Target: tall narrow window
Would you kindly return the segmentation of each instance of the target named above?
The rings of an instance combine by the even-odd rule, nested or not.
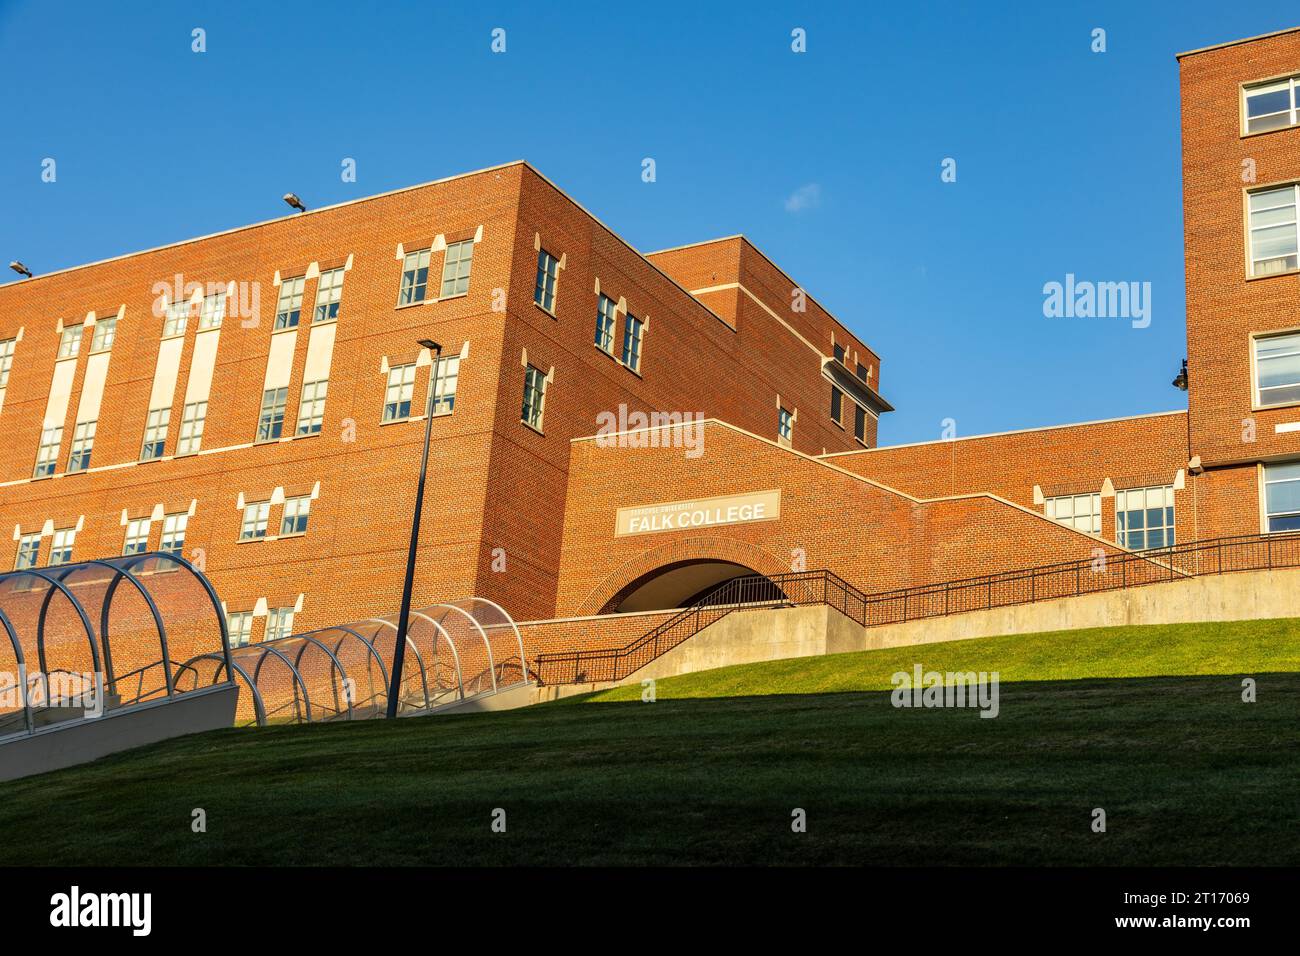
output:
[[[274,326],[274,331],[298,326],[300,318],[303,295],[304,277],[298,277],[290,279],[283,280],[280,287]]]
[[[248,645],[251,639],[253,616],[251,611],[229,612],[227,620],[227,626],[230,646],[235,647]]]
[[[344,277],[344,267],[339,267],[321,273],[318,282],[314,307],[313,322],[320,322],[337,319],[340,303],[342,286]]]
[[[37,456],[34,474],[35,478],[47,477],[54,474],[59,453],[63,428],[57,425],[56,427],[43,428]]]
[[[1300,460],[1283,463],[1266,465],[1264,469],[1266,530],[1270,532],[1300,531]]]
[[[1254,339],[1256,387],[1256,404],[1260,406],[1280,405],[1300,402],[1300,333],[1288,333],[1283,335],[1261,336]]]
[[[204,298],[200,315],[199,330],[218,328],[223,324],[227,305],[227,293],[225,290],[208,295]]]
[[[1248,87],[1245,91],[1246,133],[1262,132],[1298,125],[1297,105],[1300,100],[1300,76]]]
[[[446,250],[440,296],[445,297],[467,293],[470,277],[474,243],[472,239],[449,244]]]
[[[629,312],[625,317],[624,328],[624,336],[622,352],[622,361],[625,366],[635,372],[639,372],[642,334],[644,323]]]
[[[1297,195],[1300,185],[1290,185],[1279,189],[1272,189],[1251,193],[1249,197],[1249,230],[1251,257],[1251,274],[1255,276],[1269,275],[1297,269],[1299,245],[1297,230]]]
[[[778,415],[778,436],[780,441],[788,445],[792,442],[792,436],[794,424],[794,418],[792,413],[784,407],[780,407]]]
[[[458,379],[460,356],[449,356],[435,360],[432,371],[433,381],[433,390],[431,404],[431,414],[450,414],[454,410]]]
[[[90,350],[93,353],[111,350],[114,343],[117,323],[117,317],[98,320],[94,325]]]
[[[160,544],[160,551],[180,557],[183,552],[189,516],[187,512],[167,514],[164,518]]]
[[[407,253],[404,258],[398,305],[414,304],[423,301],[426,295],[430,257],[430,250],[426,249],[415,252]]]
[[[1099,493],[1085,493],[1087,494],[1047,497],[1045,501],[1044,514],[1049,518],[1060,523],[1088,533],[1101,534],[1101,498]]]
[[[197,454],[201,448],[203,434],[205,426],[207,401],[199,401],[186,404],[183,408],[177,446],[177,455]]]
[[[595,345],[607,353],[613,354],[616,303],[606,295],[601,294],[598,299],[598,308],[595,329]]]
[[[84,326],[79,325],[71,328],[66,328],[62,331],[57,355],[58,359],[72,358],[77,356],[79,352]]]
[[[191,303],[187,300],[170,303],[166,309],[163,330],[163,337],[169,337],[183,335],[186,330],[189,314],[191,310]]]
[[[163,457],[170,415],[170,408],[160,408],[152,410],[148,413],[144,440],[141,452],[140,461],[146,461],[158,459]]]
[[[321,433],[323,425],[323,418],[328,385],[328,379],[304,384],[301,399],[297,423],[297,435],[301,436]]]
[[[76,532],[75,528],[56,529],[52,537],[49,565],[53,566],[65,564],[71,561]]]
[[[16,344],[16,339],[0,340],[0,408],[2,408],[12,365],[12,361]]]
[[[151,521],[147,518],[129,520],[124,540],[123,555],[130,555],[143,553],[148,550],[148,543]]]
[[[837,423],[842,423],[842,400],[843,396],[841,390],[832,384],[831,389],[830,416]]]
[[[521,417],[525,423],[538,430],[542,430],[546,384],[546,373],[531,365],[527,365],[524,381]]]
[[[845,355],[845,347],[840,344],[834,344],[833,349],[834,359],[842,364],[844,363]]]
[[[391,421],[409,418],[411,413],[411,405],[414,383],[415,368],[414,364],[390,367],[387,383],[382,421]]]
[[[15,570],[24,570],[35,567],[39,564],[41,537],[39,533],[21,535],[19,542]]]
[[[91,421],[76,424],[72,441],[68,466],[68,472],[74,472],[83,471],[90,466],[97,422]]]
[[[302,497],[287,498],[285,501],[280,532],[282,536],[288,535],[303,534],[307,531],[311,502],[310,496],[300,496]]]
[[[250,502],[245,505],[241,527],[240,540],[250,540],[266,538],[270,505],[269,500],[260,502]]]
[[[559,260],[543,248],[538,254],[537,275],[535,285],[535,303],[548,312],[554,314],[554,309],[559,266]]]
[[[294,611],[293,607],[271,608],[267,616],[264,640],[269,641],[285,638],[292,634]]]
[[[265,390],[259,420],[257,441],[261,442],[279,439],[282,434],[287,398],[287,387],[283,387]]]
[[[855,411],[854,430],[855,438],[862,443],[866,444],[866,414],[865,409],[855,404]]]
[[[1174,493],[1171,485],[1117,491],[1116,498],[1117,537],[1120,545],[1133,550],[1142,550],[1169,547],[1175,543],[1174,522]]]

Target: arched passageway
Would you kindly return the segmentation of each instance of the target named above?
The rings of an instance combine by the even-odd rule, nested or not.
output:
[[[622,613],[679,608],[708,603],[714,598],[725,603],[778,600],[783,596],[780,588],[758,572],[749,567],[735,562],[711,559],[697,559],[674,562],[645,573],[624,587],[607,602],[601,613]],[[739,579],[744,579],[743,595],[735,594],[736,589],[726,587]]]

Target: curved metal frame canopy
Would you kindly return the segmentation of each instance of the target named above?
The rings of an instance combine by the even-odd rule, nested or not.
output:
[[[34,733],[38,709],[59,710],[71,701],[52,698],[50,673],[89,677],[56,665],[70,655],[91,668],[96,699],[114,711],[163,696],[169,699],[186,692],[176,685],[177,670],[186,666],[173,659],[172,639],[178,635],[191,652],[197,646],[205,648],[201,655],[221,661],[225,674],[233,673],[226,620],[216,593],[204,575],[182,556],[158,552],[0,573],[0,623],[17,667],[19,708],[0,709],[0,721],[21,708],[24,734]],[[156,668],[162,671],[163,685],[159,690],[144,691],[144,676]],[[121,694],[122,681],[139,675],[139,690],[133,698]],[[32,698],[32,680],[46,681],[44,701],[37,705]],[[29,676],[27,667],[34,661],[40,671]],[[14,733],[0,725],[0,738]],[[122,593],[131,596],[128,601],[117,602]]]
[[[198,655],[180,666],[198,682],[201,661],[213,664],[212,680],[231,673],[249,689],[253,722],[259,726],[284,719],[294,722],[319,722],[380,716],[387,705],[392,649],[380,643],[396,641],[397,622],[387,617],[376,617],[341,625],[334,625],[231,649],[228,664],[213,654]],[[402,680],[419,684],[401,703],[406,713],[419,713],[481,694],[497,693],[529,682],[522,637],[512,617],[497,603],[478,597],[435,605],[413,612]],[[504,633],[512,651],[517,649],[520,679],[504,683],[500,676],[514,657],[495,657],[502,648],[493,645],[493,634]],[[324,672],[304,673],[303,655],[312,646],[323,652]],[[372,684],[383,689],[359,701],[356,682],[363,670],[371,676]],[[283,671],[262,669],[271,659],[288,669],[287,680]],[[324,705],[318,695],[323,691],[333,699],[334,707]],[[450,687],[440,678],[448,671],[455,676]],[[479,691],[474,688],[487,680],[491,689]],[[476,666],[481,670],[466,677],[466,668]],[[450,661],[439,655],[442,647],[450,652]]]

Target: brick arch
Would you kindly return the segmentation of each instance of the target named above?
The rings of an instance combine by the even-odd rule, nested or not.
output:
[[[701,536],[678,539],[649,550],[627,561],[592,589],[573,612],[575,616],[595,615],[625,587],[659,568],[684,561],[705,560],[726,561],[746,566],[761,574],[772,575],[784,573],[790,570],[788,561],[784,561],[766,549],[752,543],[728,538]]]

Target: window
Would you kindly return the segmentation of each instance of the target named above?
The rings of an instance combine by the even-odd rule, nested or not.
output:
[[[1271,532],[1300,531],[1300,460],[1284,463],[1265,465],[1264,472],[1266,531]]]
[[[0,340],[0,403],[3,402],[4,393],[8,382],[16,343],[16,339]]]
[[[20,536],[19,541],[15,570],[23,570],[35,567],[39,564],[41,537],[39,533],[33,533]]]
[[[398,305],[406,305],[424,301],[427,286],[430,251],[426,249],[406,254],[403,263],[403,270]]]
[[[240,535],[240,540],[250,540],[266,538],[270,504],[268,500],[261,502],[252,502],[245,505]]]
[[[228,616],[227,622],[230,647],[244,646],[250,643],[253,618],[252,612],[243,611],[241,612],[231,612]]]
[[[294,615],[294,610],[291,606],[283,608],[274,608],[269,610],[266,623],[265,640],[269,641],[287,637],[291,635]]]
[[[1278,189],[1272,189],[1251,193],[1248,198],[1249,206],[1249,236],[1252,276],[1264,276],[1296,269],[1298,248],[1297,229],[1297,185],[1291,185]]]
[[[1045,501],[1045,514],[1048,518],[1081,531],[1094,534],[1101,534],[1101,498],[1099,493],[1048,497]]]
[[[841,391],[838,387],[831,385],[830,417],[837,423],[842,423],[842,402],[843,396]]]
[[[314,323],[337,319],[344,275],[344,268],[340,267],[320,273],[316,294],[313,318]]]
[[[54,474],[60,446],[63,428],[61,426],[43,428],[33,477],[40,478]]]
[[[794,423],[794,418],[791,412],[781,406],[778,416],[778,435],[780,440],[788,444],[791,442]]]
[[[528,364],[524,379],[521,419],[527,424],[540,431],[542,427],[546,384],[546,375],[538,368]]]
[[[304,276],[290,279],[283,280],[280,287],[276,313],[273,329],[278,330],[297,327],[299,323],[303,296]]]
[[[287,387],[267,389],[264,393],[259,422],[257,441],[261,442],[279,439],[282,434],[287,397]]]
[[[186,330],[188,318],[190,311],[190,302],[188,300],[170,303],[167,307],[165,314],[163,332],[164,337],[183,335]]]
[[[388,377],[382,421],[393,421],[409,418],[412,398],[415,369],[414,363],[390,368]]]
[[[613,354],[615,315],[617,306],[615,302],[602,293],[598,300],[598,309],[595,328],[595,345],[607,353]]]
[[[843,364],[845,357],[845,349],[843,345],[835,344],[833,347],[834,359],[842,364]]]
[[[116,317],[97,321],[94,325],[90,350],[93,353],[111,350],[115,340],[117,321]]]
[[[148,541],[150,533],[150,519],[144,518],[129,520],[124,542],[123,555],[130,555],[143,553],[148,550]]]
[[[472,261],[474,241],[470,239],[448,245],[446,250],[440,296],[445,297],[464,294],[468,289]]]
[[[629,313],[625,317],[624,337],[622,353],[622,361],[624,365],[633,371],[639,371],[643,322]]]
[[[183,408],[177,447],[177,455],[183,455],[195,454],[200,451],[205,424],[207,401],[199,401],[186,404]]]
[[[62,565],[71,561],[76,532],[76,528],[65,528],[54,531],[51,547],[49,562],[50,566]]]
[[[148,413],[144,440],[141,452],[140,461],[146,461],[158,459],[163,457],[170,415],[170,408],[161,408],[152,410]]]
[[[1254,341],[1256,388],[1256,404],[1262,406],[1286,404],[1300,402],[1300,333],[1289,333],[1282,335],[1257,337]]]
[[[97,422],[90,421],[76,424],[72,441],[68,468],[68,472],[75,472],[82,471],[88,468],[90,464]]]
[[[1157,486],[1116,492],[1117,539],[1120,545],[1135,550],[1169,547],[1175,543],[1174,526],[1174,499],[1172,486]]]
[[[186,512],[165,515],[164,519],[160,544],[160,551],[170,554],[180,556],[183,552],[189,514]]]
[[[328,379],[304,384],[300,404],[296,433],[301,436],[321,433],[323,425],[323,417],[328,384]]]
[[[869,372],[868,368],[860,363],[858,363],[856,367],[856,375],[861,381],[866,382],[869,380]]]
[[[309,496],[288,498],[285,502],[280,534],[285,535],[303,534],[307,530],[311,501]]]
[[[199,329],[201,330],[221,327],[224,320],[226,309],[226,299],[227,295],[224,291],[205,296],[200,316]]]
[[[1297,99],[1300,95],[1300,76],[1249,87],[1245,89],[1246,131],[1250,133],[1268,131],[1297,125]]]
[[[855,412],[854,430],[855,438],[864,444],[866,443],[865,435],[866,415],[865,409],[855,404],[854,408]]]
[[[538,262],[534,302],[548,312],[553,313],[554,308],[559,267],[558,259],[542,248],[538,254]]]
[[[73,358],[77,356],[79,352],[84,326],[77,326],[73,328],[66,328],[61,332],[57,359]]]
[[[431,414],[448,414],[453,412],[457,390],[460,356],[450,356],[435,360],[432,371],[433,379],[433,388]]]

